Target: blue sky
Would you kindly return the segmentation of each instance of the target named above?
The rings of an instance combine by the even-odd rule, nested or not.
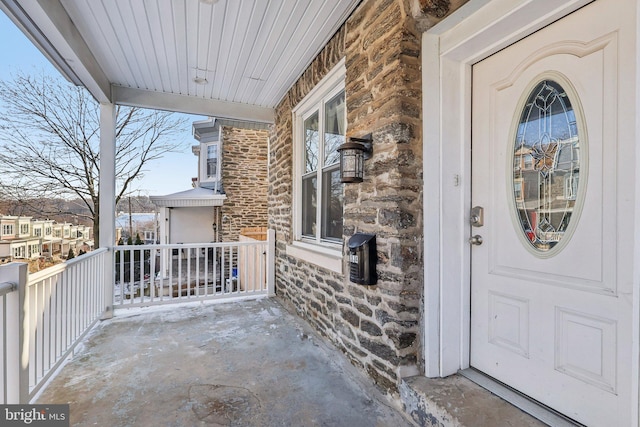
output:
[[[160,159],[148,164],[148,170],[144,172],[144,177],[135,184],[135,194],[148,195],[163,195],[185,190],[191,188],[191,178],[197,176],[197,159],[191,152],[190,146],[196,143],[191,134],[190,126],[186,126],[185,133],[179,137],[179,141],[187,141],[186,148],[182,153],[171,153]],[[43,70],[48,73],[59,75],[59,73],[40,52],[7,17],[4,13],[0,12],[0,38],[3,42],[0,51],[0,79],[10,78],[11,74],[18,71],[39,73]],[[205,117],[197,116],[187,116],[189,121],[201,120]]]

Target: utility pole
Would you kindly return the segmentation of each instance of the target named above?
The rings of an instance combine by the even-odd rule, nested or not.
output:
[[[129,216],[129,234],[132,240],[133,240],[133,234],[132,236],[133,231],[132,222],[132,213],[131,200],[131,196],[128,197]]]

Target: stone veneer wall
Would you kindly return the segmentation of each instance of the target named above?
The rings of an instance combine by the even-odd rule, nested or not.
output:
[[[221,128],[222,152],[222,178],[223,188],[227,196],[222,209],[222,215],[229,219],[220,223],[223,241],[237,241],[240,229],[247,227],[267,227],[267,191],[268,187],[267,172],[268,131],[249,130],[226,126]]]
[[[269,227],[276,230],[276,292],[286,302],[294,306],[298,313],[341,349],[355,365],[367,372],[381,389],[396,395],[400,377],[419,374],[421,357],[420,337],[423,278],[422,168],[420,34],[412,17],[410,0],[365,0],[326,46],[277,107],[275,125],[271,135],[269,190]],[[377,239],[379,280],[376,286],[366,287],[349,282],[345,255],[343,262],[343,274],[336,274],[286,254],[286,245],[292,243],[292,109],[343,56],[346,64],[347,136],[358,136],[372,132],[374,141],[373,157],[365,162],[365,178],[362,184],[344,184],[344,242],[356,232],[376,233]],[[421,0],[423,10],[431,4]]]

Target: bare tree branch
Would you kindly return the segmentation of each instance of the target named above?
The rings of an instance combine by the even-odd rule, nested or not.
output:
[[[99,105],[85,89],[73,86],[61,78],[45,75],[34,76],[18,73],[10,80],[0,81],[0,106],[5,111],[0,117],[0,193],[3,198],[22,203],[25,209],[33,207],[37,200],[49,198],[78,199],[84,203],[94,225],[95,239],[99,237],[99,152],[100,118]],[[141,177],[151,162],[170,152],[184,150],[185,143],[175,141],[175,137],[186,130],[187,122],[173,113],[118,106],[116,118],[116,180],[117,186],[116,203],[128,192],[134,182]]]

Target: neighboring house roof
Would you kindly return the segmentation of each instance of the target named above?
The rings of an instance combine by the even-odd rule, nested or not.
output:
[[[221,206],[226,199],[226,195],[217,193],[213,190],[200,187],[163,196],[150,196],[151,201],[158,207],[198,207]]]
[[[197,141],[204,142],[209,136],[213,139],[218,139],[218,130],[220,126],[226,126],[250,130],[268,130],[272,126],[268,123],[264,123],[246,120],[237,120],[212,117],[207,118],[209,119],[193,122],[192,126],[193,136]]]

